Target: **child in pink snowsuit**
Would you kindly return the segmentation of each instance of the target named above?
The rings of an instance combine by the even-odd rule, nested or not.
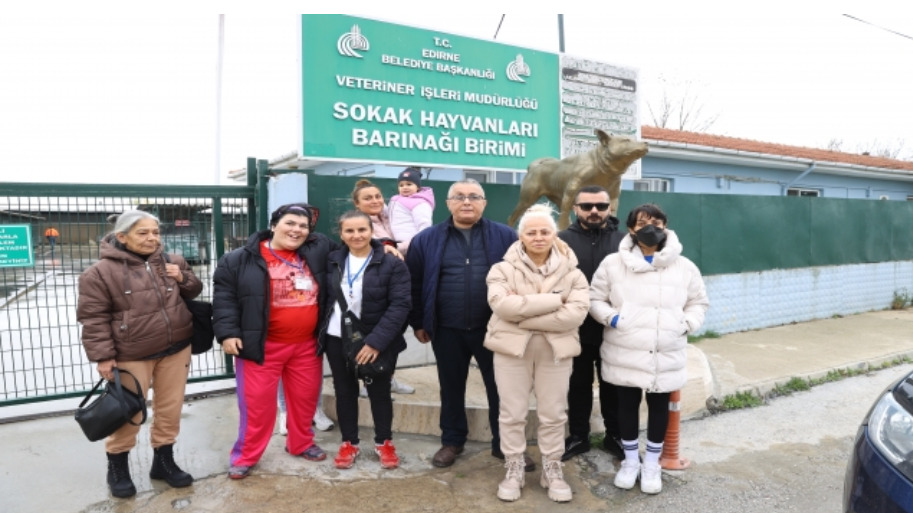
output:
[[[412,238],[420,231],[432,225],[432,216],[435,204],[433,190],[429,187],[421,187],[421,173],[419,169],[414,167],[410,167],[401,172],[398,178],[398,186],[399,194],[392,196],[389,202],[388,210],[393,238],[397,241],[399,249],[405,254]]]

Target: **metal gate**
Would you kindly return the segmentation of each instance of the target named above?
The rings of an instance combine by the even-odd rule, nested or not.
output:
[[[0,407],[84,395],[98,379],[94,364],[87,360],[80,341],[80,328],[75,319],[78,276],[99,258],[99,240],[112,229],[113,216],[126,210],[139,209],[155,214],[161,221],[162,239],[166,252],[183,254],[205,285],[200,299],[211,300],[212,271],[219,256],[242,245],[256,226],[255,204],[256,180],[248,179],[248,186],[176,186],[0,183],[0,230],[15,227],[19,232],[18,248],[31,248],[32,262],[23,266],[20,259],[1,260],[0,275]],[[218,347],[192,359],[190,383],[233,377],[232,361]],[[0,232],[0,254],[5,242]]]

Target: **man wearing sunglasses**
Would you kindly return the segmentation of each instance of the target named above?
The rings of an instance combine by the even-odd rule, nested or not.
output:
[[[590,451],[590,419],[593,403],[592,386],[595,374],[599,379],[599,400],[605,428],[604,449],[621,460],[623,455],[619,440],[619,431],[617,419],[617,394],[614,385],[602,380],[600,349],[603,338],[603,325],[588,315],[579,329],[581,354],[574,358],[568,397],[568,422],[570,435],[566,440],[565,452],[561,461],[566,461],[575,456]],[[589,282],[598,266],[607,255],[616,252],[625,233],[618,230],[619,220],[610,214],[610,203],[608,191],[601,186],[592,185],[581,188],[576,197],[573,209],[577,221],[557,235],[573,249],[578,260],[578,267],[584,274]]]

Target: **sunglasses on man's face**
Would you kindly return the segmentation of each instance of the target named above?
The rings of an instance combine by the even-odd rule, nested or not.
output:
[[[607,210],[610,207],[610,203],[579,203],[575,205],[583,211],[591,211],[595,207],[598,211],[603,212]]]

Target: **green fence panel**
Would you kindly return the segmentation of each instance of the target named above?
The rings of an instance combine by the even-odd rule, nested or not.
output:
[[[705,275],[878,262],[913,259],[913,202],[834,199],[827,198],[704,194],[683,194],[630,191],[622,191],[617,216],[624,231],[628,211],[643,203],[656,203],[669,215],[669,227],[676,231],[684,247],[683,254],[696,263]],[[322,220],[318,229],[335,237],[334,221],[341,213],[352,208],[351,192],[358,178],[312,175],[309,182],[311,203],[321,208]],[[482,184],[488,200],[484,217],[505,223],[517,204],[520,185]],[[433,188],[436,200],[434,223],[441,222],[449,216],[445,199],[451,183],[426,180],[423,184]],[[371,178],[387,199],[397,193],[395,178]]]
[[[702,210],[705,197],[694,194],[687,194],[673,195],[658,193],[640,193],[650,195],[636,204],[626,201],[625,205],[630,207],[620,216],[620,220],[625,230],[628,211],[640,204],[647,203],[653,203],[661,207],[668,217],[668,227],[675,232],[683,246],[683,255],[691,260],[700,267],[705,249],[704,239],[705,235],[702,230]],[[627,194],[623,193],[623,197]]]
[[[806,203],[811,206],[811,223],[807,226],[811,260],[812,265],[837,265],[850,261],[865,261],[861,248],[855,242],[850,245],[843,231],[853,229],[853,218],[846,201],[823,198],[806,197],[789,199]],[[859,242],[864,237],[864,233],[857,232]]]
[[[891,232],[889,260],[895,261],[911,259],[913,254],[913,201],[902,202],[884,201],[885,206],[889,208],[886,218],[872,221],[876,222],[891,223]],[[884,247],[887,241],[875,241],[876,248],[880,247],[882,251],[888,252]]]
[[[75,318],[80,274],[99,259],[100,240],[113,228],[111,216],[134,208],[152,213],[160,219],[161,240],[167,252],[184,255],[204,284],[201,300],[212,300],[211,278],[215,263],[221,252],[240,247],[249,235],[247,201],[253,197],[253,188],[246,187],[0,183],[0,224],[28,224],[33,234],[34,266],[0,269],[0,406],[84,395],[98,379],[94,364],[86,359],[80,339],[80,327]],[[193,358],[190,381],[204,381],[232,377],[230,360],[218,348]],[[51,225],[61,234],[53,248],[43,234]]]

